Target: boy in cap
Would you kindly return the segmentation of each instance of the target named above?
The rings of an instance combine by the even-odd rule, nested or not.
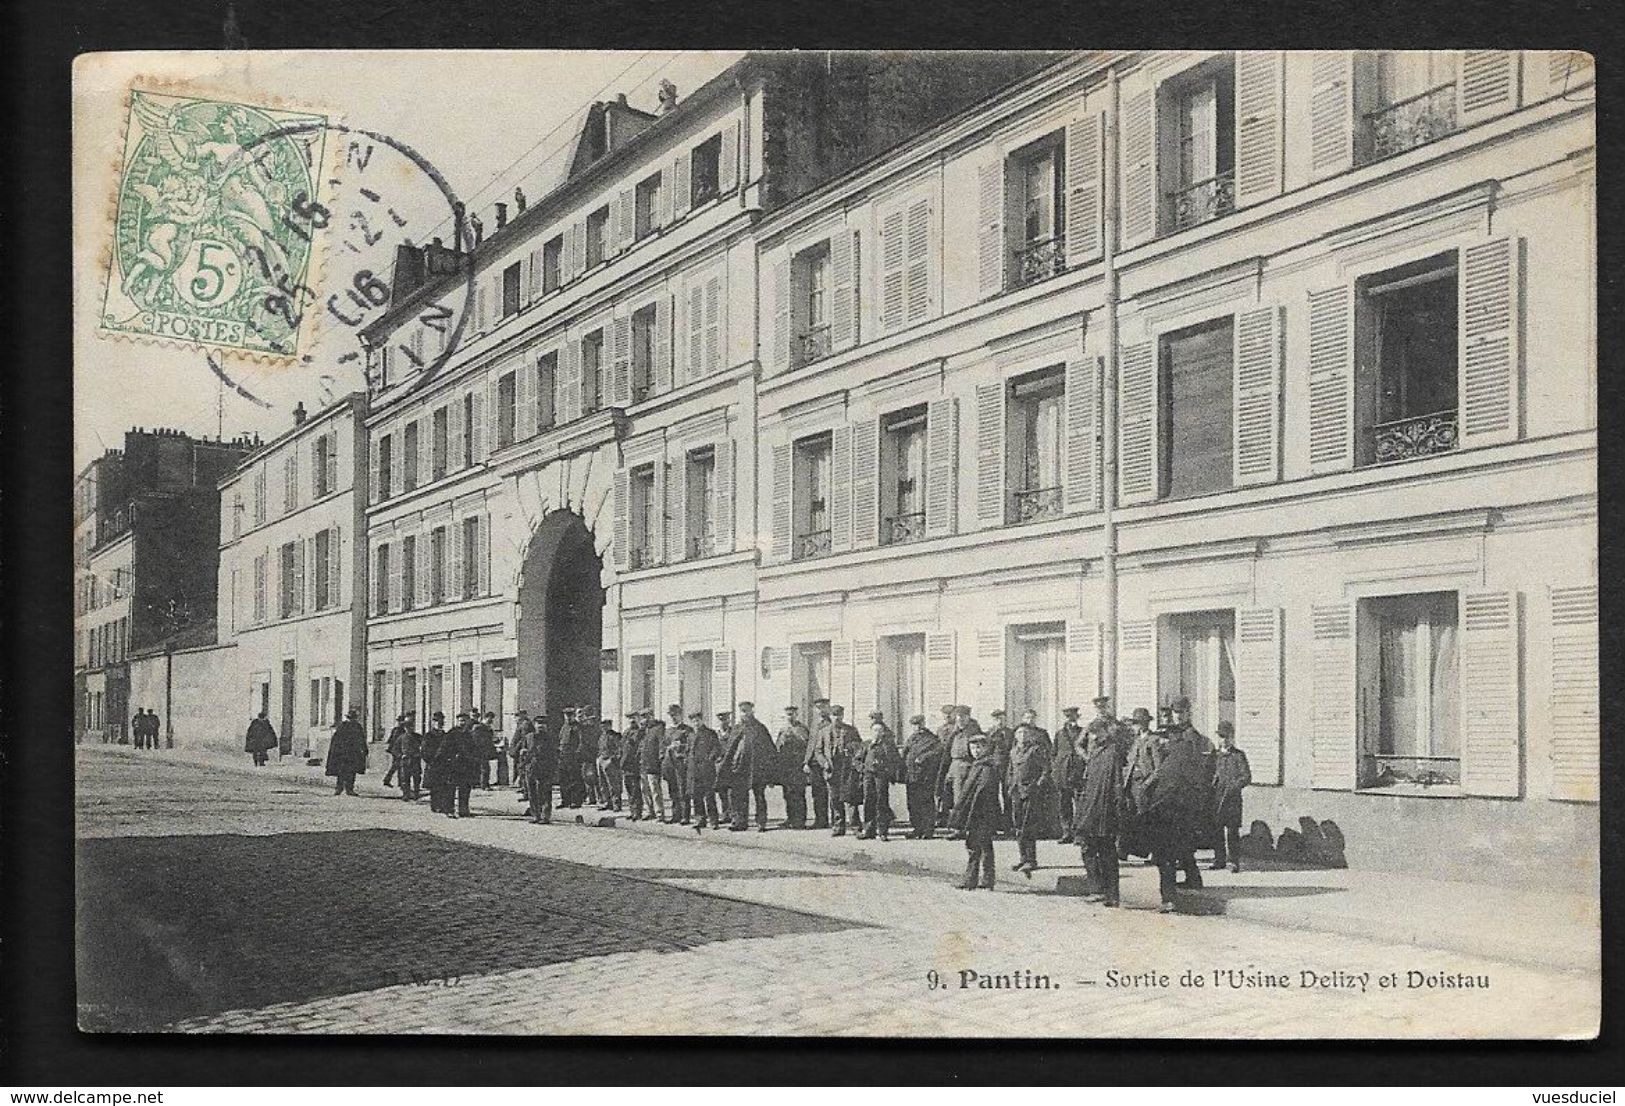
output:
[[[973,890],[980,886],[991,891],[995,882],[994,836],[1000,819],[999,794],[1001,772],[988,735],[978,732],[966,736],[973,758],[949,820],[955,835],[965,840],[968,857],[964,878],[958,886],[964,890]]]
[[[1217,728],[1219,746],[1214,757],[1214,795],[1217,832],[1212,870],[1225,868],[1227,857],[1231,872],[1240,871],[1240,826],[1243,820],[1243,789],[1251,783],[1250,767],[1246,753],[1235,746],[1233,724],[1228,721],[1219,721]]]

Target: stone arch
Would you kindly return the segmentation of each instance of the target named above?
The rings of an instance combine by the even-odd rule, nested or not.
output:
[[[603,561],[593,532],[582,513],[561,507],[546,512],[534,529],[519,568],[517,584],[516,654],[519,706],[532,711],[541,709],[556,723],[564,706],[584,705],[596,710],[601,700],[600,653],[602,646],[602,611],[605,601]]]

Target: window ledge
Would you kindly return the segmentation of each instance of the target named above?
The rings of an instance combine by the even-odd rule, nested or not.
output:
[[[1472,797],[1459,785],[1440,785],[1426,786],[1414,784],[1394,784],[1380,787],[1360,787],[1355,789],[1356,794],[1367,795],[1439,799],[1463,799]]]
[[[622,582],[643,582],[662,578],[687,570],[721,567],[734,564],[753,562],[755,558],[755,549],[745,549],[727,553],[716,553],[700,558],[689,558],[675,562],[634,569],[617,570],[617,578]]]

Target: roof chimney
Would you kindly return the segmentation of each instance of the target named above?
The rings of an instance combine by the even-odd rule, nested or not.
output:
[[[628,107],[628,98],[626,92],[621,92],[617,94],[617,103],[622,107]]]
[[[294,423],[296,427],[303,425],[307,419],[307,413],[303,403],[299,401],[293,411]]]
[[[501,229],[506,226],[508,219],[508,205],[504,202],[498,202],[494,203],[496,219],[496,228]]]

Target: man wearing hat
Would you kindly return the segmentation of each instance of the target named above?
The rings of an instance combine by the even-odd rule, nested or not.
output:
[[[731,831],[742,831],[748,828],[751,799],[755,801],[755,819],[758,832],[767,832],[766,789],[770,784],[778,782],[778,751],[767,729],[754,714],[754,703],[741,700],[737,705],[739,713],[737,725],[739,737],[731,767],[733,783]]]
[[[890,786],[901,774],[901,758],[891,731],[885,722],[883,711],[876,710],[869,713],[870,736],[864,745],[860,760],[863,806],[863,828],[859,838],[888,840],[890,826],[894,818],[889,799]]]
[[[1122,814],[1126,801],[1121,784],[1125,750],[1117,727],[1091,727],[1083,733],[1084,748],[1078,752],[1073,777],[1078,780],[1073,836],[1080,846],[1090,885],[1089,897],[1099,899],[1105,907],[1119,906],[1118,836],[1122,828]]]
[[[479,759],[479,766],[477,770],[477,783],[481,790],[490,790],[492,778],[491,763],[500,756],[497,746],[494,727],[490,723],[494,716],[476,711],[471,714],[470,723],[470,731]]]
[[[627,728],[622,737],[619,767],[626,791],[628,817],[634,821],[642,820],[646,817],[643,796],[641,765],[641,747],[643,735],[640,712],[633,711],[627,715]]]
[[[655,716],[652,710],[645,709],[640,712],[642,727],[639,754],[645,816],[664,823],[667,819],[662,780],[663,763],[665,752],[665,727]]]
[[[924,715],[914,715],[910,720],[913,730],[905,741],[901,752],[904,776],[906,801],[911,829],[907,836],[912,839],[929,839],[935,836],[937,811],[936,794],[942,777],[943,744],[939,736],[926,727]]]
[[[442,711],[434,711],[431,716],[431,724],[423,739],[422,750],[424,765],[424,785],[429,792],[431,812],[444,814],[446,809],[446,794],[443,752],[447,737],[444,727],[445,717]]]
[[[580,736],[579,752],[585,802],[596,807],[601,802],[597,767],[600,735],[597,709],[581,704],[577,709],[577,723]]]
[[[861,751],[862,741],[855,729],[844,722],[844,706],[827,704],[829,716],[828,725],[819,732],[809,751],[808,759],[813,774],[822,776],[828,798],[831,836],[845,836],[848,824],[848,809],[858,803],[857,778],[852,770],[853,757]],[[854,827],[858,821],[855,808],[851,817]]]
[[[732,824],[734,774],[733,765],[742,736],[731,711],[723,710],[717,712],[720,751],[717,762],[717,789],[721,819]]]
[[[974,756],[968,740],[973,735],[982,733],[979,723],[974,717],[968,705],[960,704],[955,706],[955,727],[953,739],[947,743],[949,760],[948,779],[952,794],[952,804],[957,807]]]
[[[390,766],[383,781],[383,787],[389,788],[395,779],[400,768],[400,750],[401,740],[405,727],[405,713],[397,716],[396,722],[390,731],[386,740],[386,753],[390,758]]]
[[[1001,773],[997,757],[993,753],[989,736],[979,731],[966,736],[972,760],[950,818],[950,824],[955,836],[965,841],[968,856],[965,874],[959,886],[962,890],[973,890],[980,886],[991,891],[995,884],[994,836],[1000,820],[999,794]]]
[[[1083,731],[1078,723],[1079,707],[1069,706],[1062,710],[1064,721],[1055,734],[1054,769],[1058,798],[1061,833],[1058,844],[1071,843],[1074,839],[1072,828],[1075,792],[1072,782],[1074,758],[1083,756],[1077,745]]]
[[[515,712],[515,725],[514,732],[510,745],[510,753],[512,760],[512,781],[516,790],[523,796],[525,789],[525,783],[522,770],[530,733],[535,730],[528,711],[521,708]]]
[[[563,718],[558,731],[558,805],[560,809],[578,808],[582,805],[585,795],[581,773],[581,742],[576,707],[566,705],[562,708]]]
[[[1214,755],[1214,770],[1213,783],[1216,832],[1212,870],[1225,868],[1227,856],[1231,872],[1240,871],[1240,826],[1243,820],[1243,789],[1251,783],[1250,767],[1246,754],[1235,745],[1233,723],[1221,719],[1217,727],[1219,745]]]
[[[1158,734],[1151,729],[1152,716],[1145,707],[1135,707],[1130,716],[1130,731],[1125,759],[1125,803],[1120,821],[1118,860],[1126,860],[1130,855],[1149,856],[1149,849],[1142,813],[1145,809],[1145,784],[1163,758]]]
[[[716,731],[705,724],[703,711],[695,710],[688,715],[692,736],[688,760],[688,787],[693,807],[694,822],[696,826],[710,825],[713,830],[721,828],[716,794],[717,786],[717,763],[721,755],[720,739]]]
[[[553,789],[558,769],[558,750],[557,737],[548,724],[548,720],[538,709],[535,724],[526,735],[527,747],[524,757],[525,773],[523,779],[528,806],[527,812],[535,824],[550,824],[553,807]]]
[[[598,755],[595,764],[595,770],[598,778],[600,799],[598,810],[622,811],[622,772],[620,762],[623,745],[622,735],[615,729],[612,718],[603,717],[599,725]]]
[[[1218,831],[1212,820],[1215,808],[1213,800],[1213,785],[1216,747],[1210,739],[1195,728],[1191,718],[1191,703],[1187,696],[1179,695],[1170,704],[1171,720],[1164,738],[1169,743],[1188,742],[1196,751],[1202,765],[1201,781],[1204,791],[1202,798],[1202,816],[1197,822],[1191,844],[1193,849],[1211,847]],[[1196,871],[1193,857],[1191,871]]]
[[[817,758],[820,747],[824,744],[832,723],[829,699],[817,698],[812,703],[813,715],[803,767],[810,786],[814,816],[813,829],[829,829],[829,799],[828,782],[824,771]]]
[[[1023,721],[1010,755],[1007,777],[1011,804],[1011,821],[1018,840],[1019,858],[1016,869],[1029,876],[1038,867],[1036,847],[1039,838],[1052,839],[1060,834],[1056,783],[1054,779],[1052,748],[1048,733],[1034,723],[1034,712],[1030,709],[1023,712]]]
[[[326,775],[336,778],[334,794],[355,795],[355,776],[365,772],[368,747],[366,736],[359,722],[359,710],[351,707],[345,719],[338,723],[331,738],[326,758]]]
[[[1186,888],[1200,888],[1203,884],[1193,856],[1197,841],[1211,814],[1212,769],[1189,725],[1189,700],[1180,695],[1171,705],[1172,728],[1162,760],[1145,783],[1146,807],[1144,813],[1154,861],[1158,867],[1163,913],[1175,910],[1176,872],[1184,871]]]
[[[414,712],[408,710],[403,717],[398,745],[398,783],[404,801],[414,801],[421,796],[423,771],[422,760],[423,737],[417,732]]]
[[[1006,723],[1006,711],[1001,706],[990,712],[994,727],[989,732],[990,747],[999,764],[1000,784],[1001,831],[1009,832],[1013,827],[1013,801],[1009,790],[1008,773],[1011,753],[1015,743],[1015,733]]]
[[[691,821],[691,796],[689,792],[689,754],[692,732],[684,721],[681,706],[673,703],[668,709],[669,722],[665,724],[665,749],[662,756],[662,775],[672,800],[671,823],[688,825]]]
[[[935,793],[935,805],[938,822],[945,823],[952,808],[953,799],[950,770],[952,762],[951,751],[958,727],[956,704],[943,704],[940,709],[942,715],[936,733],[941,745],[941,755],[939,759],[939,776]]]
[[[447,812],[451,817],[471,817],[470,803],[471,791],[480,778],[480,770],[484,762],[484,751],[480,748],[473,728],[474,718],[469,712],[460,712],[457,717],[457,724],[448,734],[442,746],[442,756],[449,761],[449,778],[448,787],[451,792]]]
[[[798,718],[798,708],[793,705],[784,707],[785,720],[775,738],[778,755],[779,782],[782,789],[786,815],[783,825],[786,829],[806,829],[806,761],[808,753],[808,731]]]

